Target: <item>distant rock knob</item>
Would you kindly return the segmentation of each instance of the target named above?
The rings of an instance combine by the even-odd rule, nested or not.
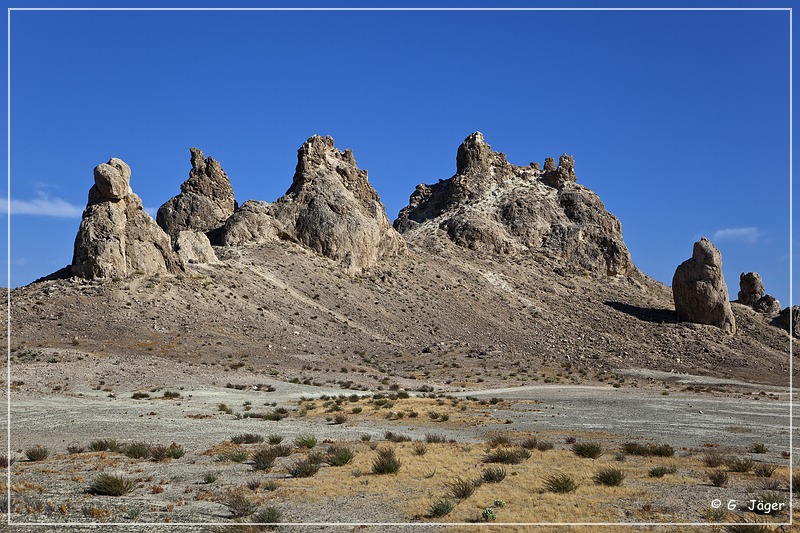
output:
[[[94,168],[94,178],[96,187],[103,199],[117,200],[125,198],[131,191],[130,185],[131,169],[125,162],[117,158],[112,158],[106,163],[100,164]]]

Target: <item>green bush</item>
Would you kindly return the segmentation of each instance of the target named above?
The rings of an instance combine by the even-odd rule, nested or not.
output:
[[[253,452],[252,460],[254,461],[253,468],[258,471],[263,470],[268,470],[273,467],[276,457],[274,449],[270,447],[263,447]]]
[[[294,445],[298,448],[306,448],[310,449],[315,447],[317,443],[317,438],[310,434],[301,434],[294,439]]]
[[[49,455],[49,451],[45,446],[37,445],[32,447],[25,450],[25,455],[29,461],[41,461],[46,459]]]
[[[296,462],[288,468],[289,475],[296,478],[310,477],[317,473],[320,467],[320,463],[314,460],[302,459]]]
[[[283,440],[283,436],[275,434],[274,434],[267,436],[267,442],[272,445],[280,444]]]
[[[668,474],[674,474],[678,471],[675,467],[671,466],[658,466],[650,469],[648,473],[649,477],[658,478],[662,477]]]
[[[506,469],[500,465],[496,467],[489,467],[483,470],[481,478],[484,482],[491,483],[496,483],[500,482],[504,480],[507,474]]]
[[[675,451],[673,447],[667,444],[663,444],[659,445],[650,443],[640,443],[628,442],[623,444],[623,451],[629,455],[648,456],[672,457]]]
[[[739,458],[735,457],[727,460],[726,465],[731,472],[744,473],[748,472],[754,468],[755,463],[752,459],[748,458]]]
[[[123,453],[127,456],[134,459],[141,459],[149,457],[150,451],[150,446],[144,442],[138,441],[131,443],[127,444],[124,448]]]
[[[454,503],[452,501],[445,498],[439,498],[432,504],[429,510],[429,516],[435,518],[444,516],[450,513],[454,507]]]
[[[231,437],[231,442],[235,444],[249,444],[260,443],[264,441],[264,437],[258,434],[246,433]]]
[[[625,473],[621,470],[616,468],[606,468],[596,472],[592,479],[595,483],[610,486],[617,486],[621,485],[625,477]]]
[[[549,492],[560,493],[567,493],[575,491],[578,487],[573,478],[565,474],[560,474],[558,475],[552,475],[545,480],[544,489]]]
[[[469,498],[475,491],[476,487],[481,484],[481,480],[473,481],[469,480],[465,480],[459,477],[455,480],[447,484],[450,494],[454,499],[460,500]]]
[[[325,462],[332,466],[343,466],[351,463],[356,453],[349,447],[345,445],[333,445],[328,448],[325,458]]]
[[[755,443],[749,448],[748,452],[749,450],[751,453],[760,454],[764,454],[768,452],[768,447],[763,443]]]
[[[114,439],[99,439],[90,442],[89,449],[93,452],[101,452],[105,451],[114,452],[119,452],[121,448],[117,441]]]
[[[221,503],[227,507],[231,513],[231,518],[239,518],[251,515],[257,510],[258,506],[249,500],[240,492],[230,492],[223,497]]]
[[[135,481],[119,476],[104,473],[97,476],[92,484],[88,487],[87,492],[94,495],[113,496],[121,496],[126,494],[133,490],[135,486]]]
[[[578,457],[595,459],[599,458],[603,453],[603,448],[599,443],[591,442],[587,442],[585,443],[576,443],[572,445],[572,450]]]
[[[282,521],[282,512],[274,507],[268,507],[260,511],[253,516],[250,523],[260,524],[270,530],[276,529],[278,524]]]
[[[400,460],[396,456],[394,449],[390,448],[378,450],[378,457],[373,461],[372,468],[372,472],[379,475],[386,474],[394,474],[399,471],[401,464]]]

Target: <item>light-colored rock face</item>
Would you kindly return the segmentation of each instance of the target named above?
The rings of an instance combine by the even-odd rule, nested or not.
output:
[[[736,333],[736,326],[729,300],[728,290],[723,277],[721,255],[718,249],[705,237],[694,244],[692,257],[679,265],[673,277],[672,288],[676,313],[679,320],[716,326],[730,334]]]
[[[215,159],[205,157],[202,151],[196,148],[190,149],[192,167],[189,177],[181,186],[181,193],[169,200],[159,208],[157,215],[158,224],[174,239],[181,230],[192,230],[208,233],[220,229],[236,208],[234,193],[227,175]]]
[[[390,224],[377,194],[368,182],[366,171],[359,170],[351,150],[341,151],[335,148],[333,138],[314,135],[298,149],[298,162],[292,184],[285,195],[272,204],[248,201],[230,217],[222,231],[221,243],[228,245],[284,239],[298,243],[320,254],[340,262],[345,268],[353,272],[374,266],[384,258],[405,253],[405,242]]]
[[[203,233],[191,230],[183,230],[178,233],[174,240],[174,248],[181,260],[186,264],[206,263],[211,264],[218,262],[216,255],[207,236]]]
[[[540,253],[556,260],[568,270],[606,275],[624,275],[635,270],[622,236],[620,220],[606,211],[600,199],[591,191],[575,183],[574,159],[566,154],[561,156],[558,167],[552,158],[546,158],[543,171],[535,164],[525,167],[518,167],[508,163],[504,154],[492,151],[481,133],[476,132],[466,138],[457,151],[457,173],[452,177],[432,185],[418,185],[407,206],[400,213],[394,225],[410,242],[427,243],[440,234],[459,246],[486,253],[511,254]]]
[[[94,169],[95,185],[90,189],[88,204],[84,212],[75,242],[72,269],[73,275],[87,279],[119,277],[124,278],[137,273],[146,275],[160,273],[176,272],[181,269],[179,260],[172,251],[169,238],[144,210],[140,198],[131,191],[129,182],[131,174],[130,168],[123,161],[113,158],[108,163],[99,165]]]

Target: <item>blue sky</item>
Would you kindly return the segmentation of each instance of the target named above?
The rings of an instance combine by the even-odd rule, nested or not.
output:
[[[731,298],[736,298],[739,272],[755,270],[763,275],[767,291],[789,305],[789,15],[787,11],[244,11],[12,11],[11,16],[11,286],[19,286],[68,264],[95,165],[119,156],[133,168],[132,186],[147,207],[156,208],[176,193],[189,172],[189,147],[196,146],[220,161],[232,181],[237,200],[276,200],[290,186],[298,147],[313,133],[333,136],[339,149],[351,148],[394,219],[418,183],[447,178],[454,174],[456,148],[471,131],[482,131],[493,148],[521,165],[566,153],[574,155],[579,182],[594,190],[623,224],[623,234],[639,269],[669,285],[676,266],[690,256],[693,242],[705,234],[721,249]],[[757,5],[792,6],[790,2]]]

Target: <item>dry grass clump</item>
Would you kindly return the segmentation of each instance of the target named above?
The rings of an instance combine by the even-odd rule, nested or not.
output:
[[[572,450],[578,457],[596,459],[600,457],[603,453],[603,448],[599,443],[593,442],[586,442],[584,443],[576,443],[572,445]]]
[[[390,448],[378,450],[378,457],[373,461],[372,468],[372,472],[379,475],[388,474],[395,474],[399,471],[401,464],[400,460],[396,456],[394,449]]]
[[[331,466],[343,466],[351,463],[356,455],[353,449],[345,445],[331,445],[326,452],[325,462]]]
[[[531,457],[531,452],[521,447],[515,447],[511,448],[499,448],[491,451],[483,458],[483,462],[488,463],[519,464]]]
[[[728,480],[728,475],[725,471],[721,470],[713,470],[708,472],[708,476],[709,480],[713,486],[718,487],[723,487],[727,484]]]
[[[439,498],[433,503],[429,509],[428,514],[431,517],[436,518],[444,516],[448,514],[453,510],[454,506],[454,502],[448,499],[444,498]]]
[[[572,477],[566,474],[556,474],[558,475],[553,475],[547,478],[544,483],[544,490],[548,492],[561,493],[565,493],[574,492],[578,487],[578,486]]]
[[[675,451],[673,447],[667,444],[638,443],[630,442],[623,443],[623,451],[630,455],[647,456],[670,457],[674,456]]]
[[[447,487],[451,496],[458,500],[466,499],[473,495],[476,489],[482,482],[480,479],[476,480],[465,480],[459,477],[455,480],[447,484]]]
[[[310,449],[315,447],[317,443],[317,438],[310,434],[301,434],[294,439],[294,443],[295,447],[300,448],[305,448]]]
[[[648,476],[655,478],[660,478],[668,474],[674,474],[677,472],[677,468],[673,466],[659,466],[651,468],[648,472]]]
[[[755,465],[755,463],[752,459],[748,458],[742,458],[734,457],[728,459],[725,463],[728,468],[730,472],[745,473],[751,471]]]
[[[253,514],[258,509],[258,505],[247,498],[245,496],[242,492],[236,491],[231,491],[224,495],[220,503],[227,507],[231,514],[231,518],[242,518]]]
[[[260,443],[264,441],[264,439],[262,435],[250,433],[246,433],[231,437],[231,442],[235,444],[249,444]]]
[[[724,464],[728,458],[722,454],[715,450],[714,451],[706,452],[703,456],[701,460],[707,467],[712,468],[716,468]]]
[[[37,445],[32,447],[25,450],[25,455],[29,461],[42,461],[46,459],[49,455],[49,451],[45,446]]]
[[[502,481],[506,478],[507,473],[505,468],[501,466],[495,467],[489,467],[483,470],[481,477],[482,480],[487,483],[498,483]]]
[[[307,457],[307,458],[298,460],[287,469],[288,474],[295,478],[301,478],[312,477],[319,471],[320,463],[313,457]]]
[[[754,474],[759,477],[768,478],[772,476],[778,467],[778,465],[763,463],[756,465],[753,469]]]
[[[596,472],[592,479],[595,483],[608,486],[617,486],[621,485],[626,476],[624,472],[620,469],[614,468],[606,468]]]
[[[119,476],[104,473],[97,476],[92,484],[87,488],[86,492],[90,494],[109,496],[122,496],[132,491],[135,486],[135,481]]]

